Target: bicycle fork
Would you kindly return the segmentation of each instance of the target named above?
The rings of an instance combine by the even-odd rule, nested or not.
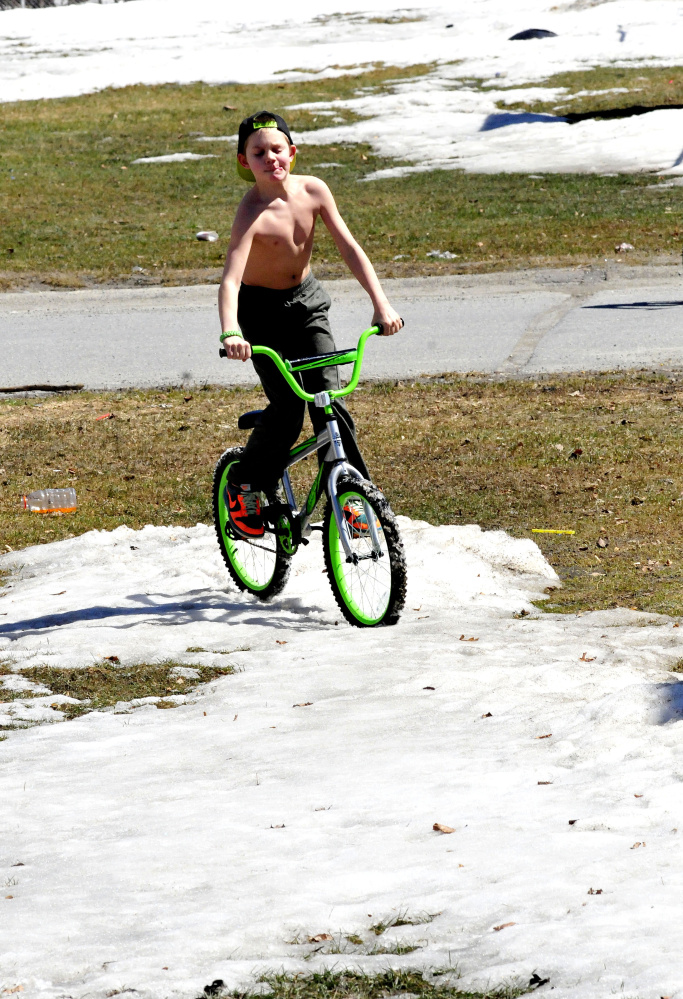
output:
[[[342,474],[363,480],[360,472],[347,462],[337,422],[333,415],[329,394],[324,392],[315,394],[315,404],[325,409],[327,420],[326,429],[318,436],[318,441],[321,445],[330,442],[325,460],[332,465],[325,486],[326,492],[331,504],[338,531],[347,560],[356,563],[360,558],[351,548],[348,525],[338,497],[337,482]],[[372,543],[373,557],[381,557],[381,547],[374,515],[368,503],[363,501],[364,510],[370,533]]]

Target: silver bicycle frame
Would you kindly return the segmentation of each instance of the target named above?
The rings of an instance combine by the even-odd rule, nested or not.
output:
[[[329,420],[326,426],[317,436],[316,440],[298,453],[290,462],[290,466],[327,446],[326,461],[334,463],[329,473],[325,487],[326,493],[330,501],[338,532],[346,557],[352,560],[354,555],[349,539],[348,528],[337,494],[337,483],[340,476],[345,475],[362,480],[363,476],[355,467],[348,463],[336,420]],[[294,515],[300,515],[287,467],[282,476],[283,487],[288,504]],[[368,504],[364,502],[364,508],[369,527],[373,548],[377,552],[382,551],[374,517]],[[301,514],[301,536],[306,537],[311,534],[311,523],[313,512]]]

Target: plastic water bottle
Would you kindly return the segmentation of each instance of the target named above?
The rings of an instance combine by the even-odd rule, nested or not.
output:
[[[77,507],[77,501],[76,490],[72,487],[67,488],[37,490],[23,496],[23,508],[31,512],[44,513],[52,513],[56,512],[63,513],[74,512]]]

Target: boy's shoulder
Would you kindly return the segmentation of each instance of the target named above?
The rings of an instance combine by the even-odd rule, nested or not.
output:
[[[330,195],[330,191],[328,185],[320,178],[310,175],[294,174],[289,177],[291,185],[290,191],[293,197],[304,197],[323,198]]]

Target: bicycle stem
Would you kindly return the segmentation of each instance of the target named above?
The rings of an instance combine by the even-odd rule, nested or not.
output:
[[[354,365],[350,381],[345,388],[334,390],[329,390],[328,394],[331,400],[351,394],[357,387],[360,375],[366,343],[369,337],[379,333],[379,327],[374,326],[365,330],[361,335],[356,348],[345,352],[345,356],[349,361],[353,360]],[[270,357],[289,386],[299,398],[307,402],[315,402],[315,395],[306,392],[296,379],[292,371],[291,361],[283,360],[277,352],[266,346],[252,345],[252,354]],[[308,370],[306,368],[301,368],[296,371]]]

